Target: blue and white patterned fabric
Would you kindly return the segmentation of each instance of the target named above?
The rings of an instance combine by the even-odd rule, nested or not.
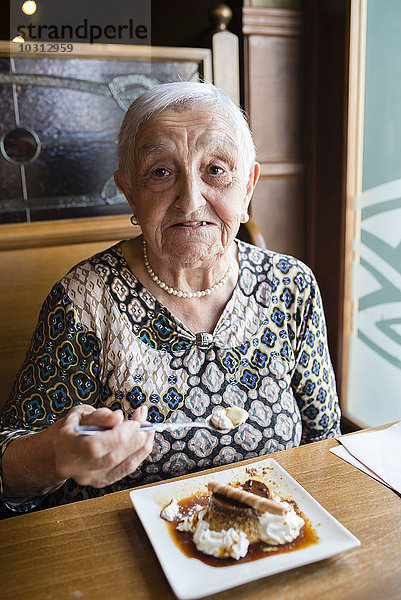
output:
[[[32,342],[1,418],[1,437],[2,452],[15,437],[39,431],[61,418],[74,404],[83,403],[123,410],[127,418],[139,406],[146,404],[152,422],[203,419],[217,406],[240,406],[249,412],[249,420],[232,433],[220,435],[204,429],[156,433],[153,452],[132,475],[103,490],[79,486],[69,479],[50,499],[50,503],[65,503],[263,455],[339,434],[340,415],[333,371],[329,356],[324,315],[319,289],[309,268],[294,258],[238,242],[239,274],[238,283],[216,326],[210,346],[200,346],[196,336],[177,319],[146,290],[131,271],[122,254],[119,244],[76,266],[51,291],[43,306]],[[21,511],[28,510],[42,499],[33,499],[13,508]]]

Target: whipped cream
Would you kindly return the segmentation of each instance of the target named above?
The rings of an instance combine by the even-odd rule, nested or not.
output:
[[[211,530],[207,521],[202,520],[207,510],[203,508],[200,512],[189,517],[184,518],[183,522],[178,525],[177,529],[181,531],[188,531],[193,533],[193,541],[197,549],[206,554],[220,558],[231,557],[238,560],[246,555],[248,551],[249,543],[248,539],[245,533],[241,531],[237,531],[233,528],[226,530],[219,531]]]
[[[173,498],[169,504],[162,510],[160,516],[164,519],[168,521],[173,521],[177,520],[182,516],[180,512],[180,508],[178,504],[177,498]]]
[[[167,521],[174,522],[179,522],[179,526],[176,527],[183,531],[187,531],[192,532],[195,524],[198,513],[202,510],[202,506],[198,504],[194,505],[185,516],[181,513],[181,508],[176,498],[173,498],[167,506],[161,511],[160,516]]]
[[[301,529],[305,523],[303,519],[296,514],[293,508],[287,502],[279,502],[288,509],[284,515],[279,515],[266,512],[259,516],[259,533],[261,541],[271,545],[278,545],[293,541],[298,536]]]
[[[233,423],[226,413],[225,409],[221,407],[217,407],[213,412],[211,420],[211,424],[217,429],[225,430],[229,430],[233,428]]]
[[[229,430],[246,421],[248,417],[248,413],[244,409],[234,406],[229,408],[217,407],[213,410],[211,421],[212,425],[217,429],[225,430]]]

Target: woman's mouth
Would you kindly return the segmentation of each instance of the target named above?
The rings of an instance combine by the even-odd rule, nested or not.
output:
[[[211,223],[206,221],[187,221],[185,222],[174,223],[173,227],[194,228],[198,228],[203,227],[210,225],[211,225]]]

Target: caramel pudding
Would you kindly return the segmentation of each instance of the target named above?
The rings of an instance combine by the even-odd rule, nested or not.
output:
[[[188,499],[178,501],[174,499],[163,509],[161,516],[170,522],[174,539],[187,556],[195,556],[208,564],[218,566],[262,558],[278,552],[286,552],[318,542],[318,538],[305,517],[301,514],[294,502],[287,502],[273,492],[263,483],[257,480],[249,480],[240,486],[224,486],[216,482],[210,482],[208,487],[212,494],[198,495]]]

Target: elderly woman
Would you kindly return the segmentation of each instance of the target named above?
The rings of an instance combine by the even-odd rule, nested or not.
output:
[[[133,210],[132,223],[141,225],[142,235],[119,244],[79,264],[54,286],[43,306],[34,336],[2,417],[2,497],[7,506],[20,511],[29,510],[49,494],[50,503],[68,502],[265,454],[333,436],[339,432],[339,412],[334,376],[329,357],[321,298],[312,272],[295,258],[250,246],[235,239],[241,222],[247,222],[249,203],[260,173],[252,138],[243,114],[225,94],[210,84],[180,82],[158,86],[141,95],[126,112],[119,138],[120,169],[114,177]],[[205,429],[186,429],[155,434],[139,430],[140,422],[204,420],[216,406],[238,406],[248,410],[249,420],[234,431],[222,434]],[[103,425],[110,428],[90,438],[75,433],[77,424]]]

